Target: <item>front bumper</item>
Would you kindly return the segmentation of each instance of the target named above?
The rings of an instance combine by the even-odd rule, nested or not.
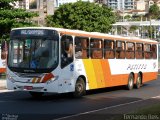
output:
[[[17,82],[13,82],[9,80],[7,80],[7,88],[8,90],[23,91],[28,91],[43,92],[49,92],[58,93],[58,88],[57,90],[58,86],[57,88],[57,83],[55,80],[55,82],[50,84],[46,83],[27,83]]]

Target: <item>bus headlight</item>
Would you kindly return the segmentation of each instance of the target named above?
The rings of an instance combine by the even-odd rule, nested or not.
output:
[[[48,81],[45,83],[49,84],[57,80],[58,80],[59,76],[54,76],[54,78],[52,78]]]
[[[7,75],[7,79],[11,81],[13,83],[15,83],[15,81],[12,76],[11,77],[8,73]]]

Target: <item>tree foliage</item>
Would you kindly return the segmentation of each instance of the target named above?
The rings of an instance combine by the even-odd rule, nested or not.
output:
[[[131,16],[129,15],[124,16],[124,19],[128,19],[127,20],[131,19]]]
[[[160,9],[158,5],[157,4],[153,4],[151,7],[150,5],[149,12],[147,15],[152,18],[157,19],[158,18],[160,13]]]
[[[19,1],[17,0],[0,0],[0,38],[6,38],[8,36],[11,29],[11,28],[25,26],[29,26],[33,25],[30,21],[29,19],[35,16],[37,16],[37,14],[32,12],[33,13],[29,12],[25,11],[27,10],[21,9],[16,9],[14,8],[15,4],[16,1]]]
[[[138,29],[138,26],[134,26],[134,25],[130,27],[129,32],[133,32]]]
[[[46,20],[47,26],[60,27],[60,28],[75,29],[83,30],[88,31],[101,32],[105,33],[111,30],[111,23],[112,25],[115,21],[115,16],[111,9],[105,6],[93,3],[79,1],[75,3],[68,3],[61,6],[56,10],[54,15],[52,16],[48,16]]]

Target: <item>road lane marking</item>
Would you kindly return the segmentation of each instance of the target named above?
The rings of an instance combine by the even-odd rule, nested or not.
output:
[[[126,103],[116,105],[103,108],[95,110],[90,111],[77,114],[68,116],[55,119],[53,120],[61,120],[70,118],[75,117],[82,115],[83,115],[91,113],[98,112],[104,110],[110,109],[123,106],[132,104],[144,101],[151,99],[155,99],[159,98],[160,100],[160,96],[154,96],[156,97],[152,97],[145,99],[139,100]]]

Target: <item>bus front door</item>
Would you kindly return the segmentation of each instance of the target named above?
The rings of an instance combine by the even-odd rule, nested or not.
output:
[[[60,85],[62,86],[61,92],[68,92],[73,91],[73,89],[72,85],[74,85],[73,82],[74,82],[73,79],[74,66],[73,61],[73,40],[72,36],[63,35],[61,39],[61,76],[60,76],[61,78],[60,83],[61,81]]]

